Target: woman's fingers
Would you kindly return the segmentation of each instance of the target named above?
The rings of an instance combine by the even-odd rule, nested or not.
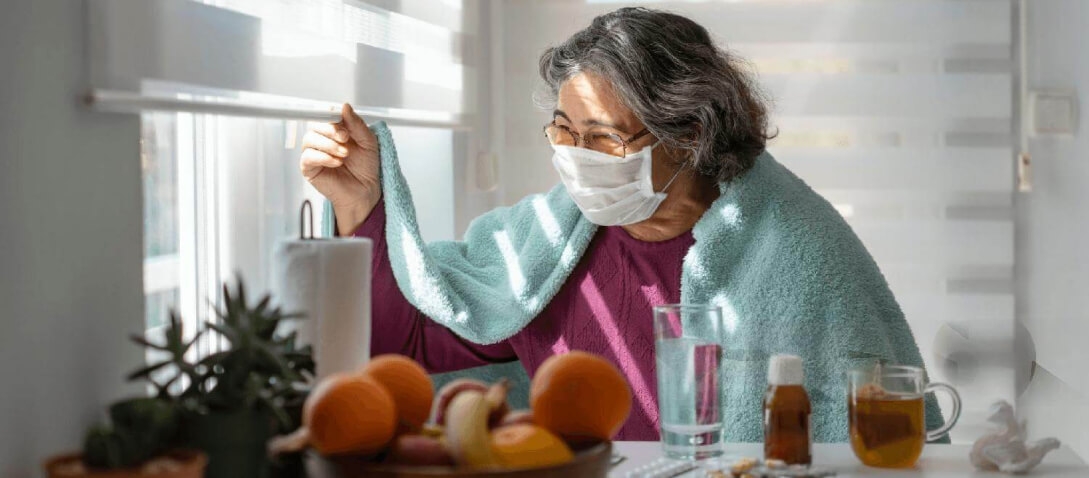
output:
[[[319,134],[339,143],[345,143],[351,138],[345,126],[339,122],[337,123],[326,123],[310,122],[308,125],[308,130]]]
[[[300,162],[300,169],[302,173],[307,179],[311,179],[321,173],[324,168],[337,168],[343,165],[342,161],[322,151],[310,148],[308,148],[303,151]]]
[[[353,140],[362,146],[366,147],[375,143],[375,138],[373,133],[362,119],[354,111],[350,104],[346,103],[342,107],[342,124],[347,128],[348,132]]]
[[[337,158],[346,158],[349,154],[349,149],[347,145],[336,141],[320,131],[312,129],[303,136],[302,147],[320,151]]]

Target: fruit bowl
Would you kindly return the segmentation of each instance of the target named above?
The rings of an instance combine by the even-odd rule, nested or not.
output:
[[[428,477],[489,478],[501,477],[522,478],[601,478],[607,476],[610,465],[612,448],[610,442],[601,442],[575,450],[575,457],[572,461],[559,465],[532,468],[472,469],[445,467],[434,467],[376,464],[361,458],[350,457],[318,458],[330,472],[322,475],[340,478],[424,478]]]
[[[435,395],[428,371],[408,357],[393,355],[376,356],[358,373],[344,372],[330,375],[315,386],[303,407],[302,426],[292,433],[274,438],[269,444],[270,454],[305,452],[308,476],[321,478],[394,477],[402,478],[429,477],[605,478],[611,465],[612,445],[608,438],[616,435],[629,415],[632,399],[631,389],[619,369],[605,359],[585,352],[573,352],[548,358],[538,369],[530,388],[530,409],[512,411],[507,399],[511,383],[506,378],[490,384],[463,377],[446,384]]]

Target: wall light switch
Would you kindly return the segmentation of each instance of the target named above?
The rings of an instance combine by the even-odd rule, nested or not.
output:
[[[1072,91],[1032,91],[1031,96],[1031,107],[1030,111],[1032,122],[1032,128],[1031,132],[1033,136],[1073,136],[1077,128],[1077,95]]]

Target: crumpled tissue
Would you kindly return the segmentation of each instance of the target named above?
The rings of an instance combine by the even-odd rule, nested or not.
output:
[[[1052,438],[1046,438],[1030,443],[1025,442],[1025,421],[1018,422],[1012,406],[1007,401],[1000,401],[992,405],[988,422],[995,424],[997,428],[976,440],[970,454],[971,463],[979,470],[997,470],[1005,473],[1018,474],[1026,473],[1039,464],[1046,454],[1060,446],[1059,440]]]

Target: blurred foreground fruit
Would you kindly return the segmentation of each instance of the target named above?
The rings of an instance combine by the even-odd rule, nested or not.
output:
[[[539,467],[555,465],[565,463],[573,459],[573,454],[569,447],[558,437],[544,428],[530,424],[517,424],[502,427],[493,431],[491,437],[491,447],[498,460],[503,466],[515,468],[524,467]]]
[[[504,416],[498,425],[499,427],[518,424],[534,424],[533,415],[532,410],[516,410],[510,412]]]
[[[444,436],[445,430],[443,426],[432,424],[425,424],[420,433],[422,435],[427,436],[433,438],[439,438]]]
[[[418,433],[431,414],[432,399],[434,392],[433,384],[426,370],[409,357],[393,354],[387,354],[372,358],[359,372],[365,376],[369,376],[382,385],[392,397],[395,404],[398,423],[398,433]]]
[[[576,444],[609,440],[617,433],[628,417],[632,403],[632,392],[625,378],[613,364],[596,355],[579,351],[550,357],[538,369],[531,382],[530,399],[534,422],[565,439],[569,443]]]
[[[446,410],[445,439],[455,460],[460,465],[473,468],[490,467],[499,464],[491,448],[488,421],[491,408],[483,393],[473,390],[458,393],[452,400]]]
[[[499,425],[499,424],[509,412],[510,408],[507,400],[510,387],[510,381],[506,378],[501,378],[499,381],[490,386],[485,394],[485,399],[489,405],[488,425],[489,429]]]
[[[423,435],[402,435],[395,440],[386,459],[386,463],[397,464],[403,464],[417,466],[453,466],[455,462],[449,450],[439,439]]]
[[[393,438],[396,426],[396,408],[392,397],[388,391],[374,379],[356,374],[335,374],[324,379],[315,387],[305,402],[303,413],[303,423],[307,430],[310,445],[324,455],[349,453],[360,454],[375,453],[385,448]]]
[[[453,398],[460,393],[467,391],[476,391],[481,393],[485,393],[489,390],[489,386],[483,382],[474,379],[461,378],[452,381],[448,383],[439,390],[434,402],[434,407],[432,411],[432,422],[441,426],[446,424],[446,411]]]

